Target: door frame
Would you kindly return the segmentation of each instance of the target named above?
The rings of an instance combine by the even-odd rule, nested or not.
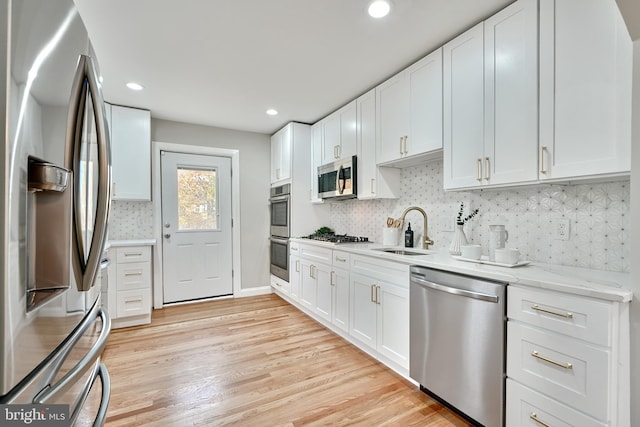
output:
[[[188,154],[207,155],[219,157],[226,157],[231,159],[231,186],[232,250],[232,279],[233,297],[237,296],[241,290],[240,233],[240,209],[239,150],[161,142],[152,141],[152,179],[153,221],[154,235],[157,242],[154,252],[153,308],[158,309],[163,308],[163,268],[162,261],[163,257],[162,238],[161,179],[161,151],[167,151]]]

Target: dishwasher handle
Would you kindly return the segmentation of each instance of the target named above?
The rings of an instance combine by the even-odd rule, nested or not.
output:
[[[417,284],[421,286],[448,293],[489,302],[497,303],[499,298],[495,295],[491,295],[467,290],[443,285],[426,280],[421,278],[416,275],[411,275],[411,283]]]

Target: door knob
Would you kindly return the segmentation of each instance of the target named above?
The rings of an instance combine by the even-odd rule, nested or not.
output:
[[[172,234],[164,234],[164,238],[169,239],[171,235]]]

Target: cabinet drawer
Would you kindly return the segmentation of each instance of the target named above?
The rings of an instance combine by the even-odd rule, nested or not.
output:
[[[607,420],[609,416],[608,411],[609,382],[608,377],[611,356],[609,351],[600,349],[569,337],[536,328],[509,320],[507,327],[507,376],[574,408],[584,412],[600,420]]]
[[[507,405],[506,406],[506,426],[511,427],[519,427],[523,426],[534,427],[540,427],[546,425],[557,427],[571,427],[575,426],[586,427],[606,427],[606,424],[601,423],[554,400],[532,390],[508,378],[506,384]]]
[[[332,266],[345,269],[349,270],[350,260],[350,254],[347,252],[338,251],[334,250],[333,253],[333,257]]]
[[[375,257],[371,257],[356,255],[350,256],[351,272],[366,275],[377,280],[386,281],[404,288],[409,288],[409,265],[385,260]]]
[[[151,271],[149,262],[139,262],[137,263],[133,263],[119,264],[117,267],[117,290],[122,291],[134,289],[150,288],[150,283]]]
[[[135,289],[137,290],[119,291],[117,292],[116,303],[117,307],[116,309],[118,318],[125,317],[150,314],[151,308],[151,289]]]
[[[300,245],[300,256],[314,262],[318,262],[327,264],[331,265],[332,261],[332,251],[331,249],[308,245]]]
[[[510,319],[515,319],[576,338],[604,346],[610,346],[611,339],[610,335],[612,312],[611,304],[599,301],[594,299],[554,292],[520,288],[515,286],[509,286],[507,290],[507,314]]]
[[[133,246],[131,247],[121,247],[117,248],[116,261],[117,264],[137,262],[150,262],[150,247],[146,246]]]

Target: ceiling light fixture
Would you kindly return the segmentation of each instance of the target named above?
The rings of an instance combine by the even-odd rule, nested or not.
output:
[[[130,89],[136,91],[140,91],[144,89],[145,88],[141,85],[137,83],[133,82],[130,82],[125,85]]]
[[[267,115],[274,116],[278,114],[278,111],[272,108],[268,109],[267,108],[266,113]]]
[[[390,12],[391,6],[390,1],[386,0],[375,0],[370,3],[368,8],[368,12],[370,16],[377,19],[381,18],[385,16]]]

